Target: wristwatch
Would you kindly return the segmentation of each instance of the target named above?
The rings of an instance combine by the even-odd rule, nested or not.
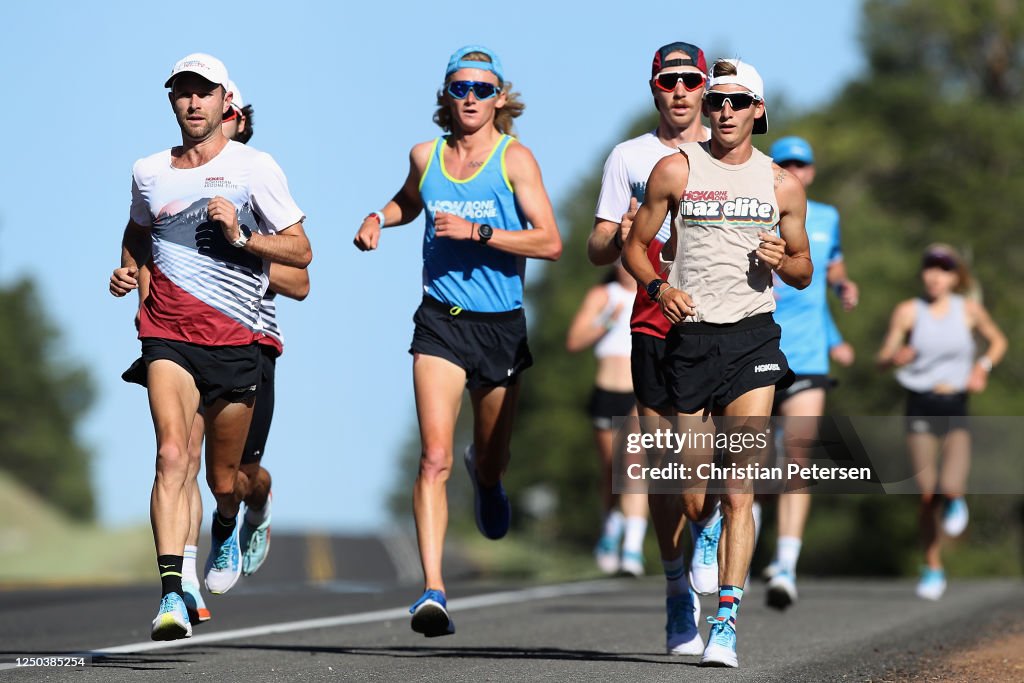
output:
[[[652,301],[656,302],[658,299],[660,289],[662,285],[667,283],[661,279],[653,279],[646,287],[647,294]]]
[[[480,224],[478,227],[479,242],[484,245],[486,245],[493,235],[493,229],[490,225],[486,224]]]
[[[243,224],[239,224],[239,237],[232,242],[232,246],[239,248],[243,248],[249,240],[252,234],[251,230]]]

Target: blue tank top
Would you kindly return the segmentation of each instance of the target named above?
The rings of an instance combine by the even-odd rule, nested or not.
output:
[[[419,188],[426,215],[426,224],[423,246],[423,286],[426,294],[440,301],[469,311],[484,312],[503,312],[522,308],[526,259],[470,240],[456,240],[435,237],[434,214],[438,211],[454,214],[473,222],[487,224],[498,230],[525,230],[527,222],[516,201],[505,167],[505,153],[513,138],[503,135],[481,168],[468,179],[458,180],[449,175],[444,166],[443,152],[446,138],[438,138],[435,142]]]
[[[787,285],[775,276],[773,293],[776,299],[775,319],[782,329],[780,346],[793,372],[797,374],[827,374],[829,370],[828,348],[841,341],[832,321],[827,302],[827,272],[829,265],[842,257],[840,239],[838,211],[832,206],[808,200],[805,224],[814,272],[811,283],[802,291]]]

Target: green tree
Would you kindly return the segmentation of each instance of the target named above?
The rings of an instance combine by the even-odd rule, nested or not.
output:
[[[89,473],[89,453],[75,434],[75,426],[93,401],[93,388],[85,368],[62,361],[59,351],[59,333],[45,315],[33,281],[24,279],[0,290],[0,446],[0,467],[65,512],[82,521],[93,519],[94,502]]]

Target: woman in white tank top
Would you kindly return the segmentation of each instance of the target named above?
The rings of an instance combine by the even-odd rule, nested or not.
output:
[[[917,588],[918,597],[937,601],[947,588],[940,553],[939,517],[946,535],[957,536],[966,528],[968,513],[964,498],[970,462],[970,435],[967,429],[967,394],[984,390],[989,372],[1002,359],[1008,341],[980,302],[962,296],[970,289],[971,276],[963,260],[951,246],[936,243],[925,249],[921,269],[923,296],[901,302],[893,311],[887,336],[876,360],[883,369],[895,367],[898,382],[907,390],[907,442],[909,455],[922,496],[919,521],[926,559]],[[975,333],[989,344],[984,354],[976,358]],[[940,469],[938,462],[940,450],[943,455]]]
[[[611,425],[615,416],[637,415],[631,373],[631,345],[630,320],[636,293],[636,282],[619,263],[610,271],[604,283],[590,289],[576,314],[568,332],[566,343],[568,351],[575,353],[592,346],[598,363],[595,384],[589,403],[589,412],[593,422],[595,438],[602,468],[602,496],[604,519],[602,535],[594,552],[599,568],[608,575],[622,572],[638,576],[643,574],[642,546],[647,522],[647,502],[645,493],[633,493],[616,496],[612,493],[612,476],[614,431]]]

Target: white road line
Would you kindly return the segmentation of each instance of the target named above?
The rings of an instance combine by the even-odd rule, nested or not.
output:
[[[175,641],[146,641],[102,648],[67,656],[88,656],[97,657],[113,654],[137,653],[159,650],[172,649],[245,638],[251,638],[275,634],[369,623],[410,617],[408,609],[402,607],[331,617],[287,622],[209,633]],[[550,585],[526,589],[485,594],[450,600],[447,605],[453,612],[494,606],[572,596],[602,593],[621,589],[621,582],[604,580]],[[0,670],[16,668],[14,663],[2,663]]]

